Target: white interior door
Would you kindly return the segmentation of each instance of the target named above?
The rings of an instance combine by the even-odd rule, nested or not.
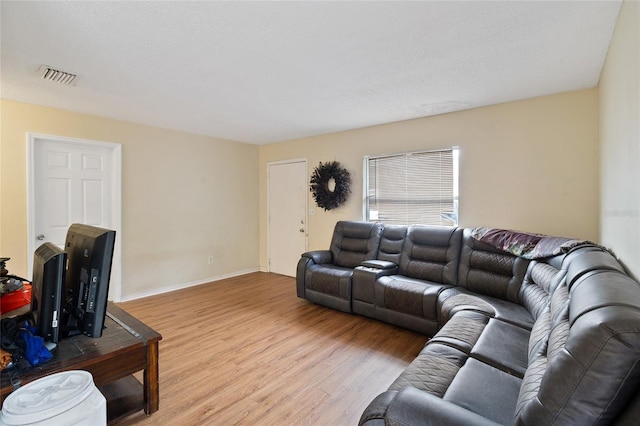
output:
[[[36,239],[40,241],[50,241],[63,248],[67,230],[73,222],[102,227],[107,227],[112,224],[111,213],[108,207],[111,196],[111,163],[110,152],[105,146],[86,146],[55,141],[44,140],[37,145],[35,163],[35,225]]]
[[[296,266],[301,254],[306,251],[307,245],[307,163],[305,159],[288,162],[268,163],[268,253],[269,271],[295,277],[296,271]]]
[[[31,178],[29,215],[33,218],[29,233],[31,254],[43,242],[52,242],[63,248],[68,228],[73,223],[81,223],[116,230],[116,242],[119,238],[119,193],[120,189],[119,164],[119,145],[43,136],[31,136],[30,143],[32,154],[30,172]],[[114,253],[110,283],[110,300],[120,300],[120,270],[119,243]],[[30,264],[30,275],[33,266]]]

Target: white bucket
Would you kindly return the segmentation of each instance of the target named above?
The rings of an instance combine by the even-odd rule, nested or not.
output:
[[[73,425],[102,426],[107,424],[106,400],[94,384],[92,375],[88,371],[72,370],[45,376],[26,385],[11,393],[4,401],[0,415],[0,425]]]

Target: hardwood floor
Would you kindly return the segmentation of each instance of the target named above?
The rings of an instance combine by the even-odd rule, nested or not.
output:
[[[425,336],[358,316],[346,314],[297,298],[294,278],[265,273],[255,273],[121,304],[126,310],[162,334],[164,339],[160,342],[160,410],[147,418],[142,411],[119,421],[117,425],[231,425],[235,424],[300,425],[356,425],[363,410],[374,397],[384,391],[417,354],[427,340]]]

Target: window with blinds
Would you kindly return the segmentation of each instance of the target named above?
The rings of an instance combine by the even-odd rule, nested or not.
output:
[[[407,153],[372,157],[365,157],[364,171],[365,193],[365,218],[369,221],[378,221],[390,224],[423,224],[456,226],[458,222],[458,148],[444,150]]]

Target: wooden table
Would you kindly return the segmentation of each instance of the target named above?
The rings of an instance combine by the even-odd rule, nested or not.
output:
[[[6,369],[0,375],[1,388],[0,403],[18,386],[23,385],[46,375],[69,370],[87,370],[93,375],[94,382],[107,399],[108,421],[143,409],[148,416],[159,409],[159,397],[158,342],[162,339],[161,335],[114,304],[109,302],[102,338],[92,338],[82,335],[75,336],[60,340],[53,359],[41,365],[36,366],[23,375],[11,378]],[[143,370],[143,383],[141,384],[132,374]]]

